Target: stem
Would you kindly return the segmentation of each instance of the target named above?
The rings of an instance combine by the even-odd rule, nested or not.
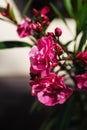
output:
[[[74,57],[66,57],[68,58],[60,59],[58,60],[60,61],[64,61],[71,60],[72,62],[73,58]]]

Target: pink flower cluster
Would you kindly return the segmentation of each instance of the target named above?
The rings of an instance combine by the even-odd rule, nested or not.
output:
[[[29,35],[32,35],[32,22],[28,17],[24,17],[24,22],[23,23],[18,25],[17,30],[17,32],[20,37],[21,38],[25,37]]]
[[[23,23],[19,24],[18,24],[17,28],[17,32],[20,37],[22,38],[30,35],[34,35],[35,32],[43,33],[42,30],[43,32],[43,27],[46,28],[49,24],[49,18],[47,16],[48,11],[49,13],[50,8],[46,6],[39,12],[38,10],[34,9],[33,8],[33,12],[37,20],[35,21],[31,20],[27,17],[28,16],[24,17],[24,19]]]
[[[51,72],[55,65],[56,66],[58,65],[58,61],[59,57],[63,52],[63,51],[62,47],[58,44],[59,42],[59,36],[61,36],[62,32],[60,28],[56,28],[54,33],[50,32],[47,34],[46,35],[45,30],[49,24],[49,19],[47,16],[47,15],[50,10],[51,9],[47,6],[46,6],[40,11],[36,10],[38,9],[33,9],[34,17],[34,18],[30,19],[26,16],[25,15],[23,23],[19,24],[18,23],[16,20],[15,23],[17,26],[17,31],[18,35],[22,38],[30,35],[34,36],[35,39],[36,37],[36,45],[32,47],[30,53],[29,52],[29,57],[31,65],[30,70],[30,77],[31,75],[30,85],[32,89],[32,95],[37,96],[39,101],[44,104],[48,106],[53,106],[59,103],[60,104],[64,103],[70,96],[72,93],[72,89],[68,87],[64,84],[64,78],[61,76],[56,75],[58,74]],[[5,11],[1,13],[6,15],[4,16],[7,17],[14,22],[14,20],[10,17],[10,13],[8,16],[9,7],[10,8],[9,4],[8,4]]]
[[[70,96],[72,93],[72,89],[71,89],[65,85],[64,84],[64,78],[56,75],[56,74],[51,72],[51,70],[56,59],[55,46],[55,42],[54,44],[53,39],[51,35],[49,36],[48,36],[38,40],[37,42],[37,46],[32,47],[32,48],[29,54],[31,66],[30,71],[32,80],[30,81],[30,85],[32,88],[32,95],[37,96],[39,101],[44,104],[48,106],[53,106],[57,104],[61,104],[65,102]],[[35,78],[32,78],[33,77]]]
[[[61,104],[63,103],[69,98],[73,91],[72,89],[65,85],[63,76],[59,76],[59,73],[57,73],[61,70],[65,70],[70,76],[75,83],[76,83],[77,87],[79,90],[83,89],[87,90],[87,51],[83,52],[78,52],[75,56],[75,54],[70,52],[66,47],[66,46],[61,45],[61,44],[59,40],[60,35],[61,37],[62,31],[59,27],[55,28],[54,34],[53,32],[48,32],[47,35],[45,31],[50,22],[49,21],[49,17],[48,19],[47,15],[50,10],[50,8],[46,6],[40,11],[36,10],[38,9],[33,9],[34,17],[35,18],[30,19],[26,16],[25,15],[23,23],[19,24],[10,12],[11,8],[9,3],[7,3],[7,5],[0,13],[3,16],[7,18],[17,25],[17,32],[18,34],[21,38],[32,35],[36,40],[35,44],[36,45],[32,47],[30,52],[29,53],[29,57],[31,65],[30,68],[30,73],[31,79],[29,84],[30,84],[32,91],[32,95],[37,97],[40,102],[48,106],[53,106],[57,104]],[[54,73],[53,71],[54,67],[58,66],[59,65],[60,67],[61,68]],[[65,61],[70,60],[73,62],[69,64]],[[66,56],[62,55],[65,51],[66,55]],[[79,73],[79,71],[81,67],[81,71]],[[72,68],[74,73],[70,70],[72,70]],[[74,77],[73,79],[73,73],[74,74]],[[63,61],[63,63],[60,62]],[[73,68],[74,66],[74,70]]]
[[[80,62],[82,64],[87,64],[87,51],[83,52],[78,52],[76,56],[76,60],[77,58],[79,63]]]
[[[85,73],[80,75],[76,75],[75,77],[77,84],[78,89],[81,89],[79,90],[83,89],[87,90],[87,72],[85,72]]]
[[[45,37],[43,38],[38,40],[37,42],[37,46],[33,46],[29,54],[31,65],[31,73],[37,74],[38,73],[39,73],[43,76],[48,74],[50,70],[51,69],[56,57],[55,58],[55,53],[53,49],[54,49],[54,43],[51,36],[47,36],[49,37]]]
[[[43,77],[36,77],[35,80],[30,82],[30,86],[32,87],[32,95],[37,96],[39,101],[44,104],[48,106],[53,106],[57,104],[63,104],[67,99],[68,98],[69,98],[72,93],[72,90],[66,86],[64,85],[64,81],[63,77],[58,76],[54,73],[49,73],[47,76]]]
[[[84,68],[85,73],[79,74],[75,76],[75,78],[77,85],[78,89],[81,89],[79,90],[83,89],[87,90],[87,51],[83,52],[78,52],[76,56],[76,59],[75,59],[77,63],[81,65],[82,67],[83,65],[83,70]]]

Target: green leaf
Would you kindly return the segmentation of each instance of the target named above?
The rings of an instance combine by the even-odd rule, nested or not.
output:
[[[16,20],[16,19],[13,8],[10,8],[9,13],[12,19],[15,20]]]
[[[4,42],[0,42],[0,49],[4,49],[16,47],[31,47],[33,46],[25,42],[15,41],[6,41]]]
[[[71,40],[69,41],[65,44],[62,46],[66,47],[74,41],[75,40]]]
[[[71,0],[64,0],[64,3],[66,8],[68,12],[71,17],[74,17],[72,3],[71,5]]]
[[[33,1],[34,0],[28,0],[28,1],[25,7],[24,6],[23,15],[25,15],[26,14],[29,8]]]
[[[78,16],[77,27],[77,34],[79,34],[87,25],[87,2],[86,4],[82,6],[81,10]]]
[[[87,51],[87,45],[85,48],[85,51]]]
[[[56,6],[51,2],[50,3],[49,2],[50,6],[54,12],[57,16],[58,17],[60,17],[67,26],[67,24],[65,18],[63,16]]]
[[[82,7],[82,0],[77,0],[77,9],[78,13],[79,13]]]
[[[6,10],[5,8],[1,7],[0,8],[0,12],[2,12]]]
[[[84,45],[87,39],[87,28],[86,28],[82,35],[78,48],[78,51],[82,51]]]

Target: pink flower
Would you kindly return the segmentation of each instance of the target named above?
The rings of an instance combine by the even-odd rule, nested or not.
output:
[[[54,73],[50,73],[49,75],[43,78],[36,78],[36,80],[30,82],[30,86],[32,87],[32,94],[35,96],[37,96],[39,101],[44,104],[48,106],[53,106],[57,104],[62,104],[69,98],[72,93],[72,89],[67,87],[67,86],[64,85],[64,81],[63,77],[59,77]]]
[[[40,73],[41,71],[45,71],[47,69],[48,65],[48,64],[43,54],[44,52],[39,51],[37,46],[36,46],[32,47],[32,48],[29,54],[30,58],[31,65],[30,72],[34,74]]]
[[[28,35],[32,35],[32,21],[30,19],[29,20],[27,16],[26,18],[25,16],[24,21],[23,23],[18,25],[17,31],[18,35],[22,38],[28,36]]]
[[[29,54],[31,65],[31,73],[35,73],[33,74],[38,73],[45,73],[43,74],[49,73],[50,70],[55,59],[54,44],[53,40],[51,36],[47,36],[49,37],[45,37],[43,38],[38,40],[37,42],[37,46],[34,46],[31,50]]]
[[[87,64],[87,51],[83,52],[78,52],[76,56],[76,59],[81,63]]]
[[[75,77],[75,81],[76,79],[78,89],[86,89],[87,91],[87,72],[85,73],[80,75],[76,75]]]

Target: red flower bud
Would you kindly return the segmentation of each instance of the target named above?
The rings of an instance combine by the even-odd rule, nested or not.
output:
[[[61,37],[62,31],[61,29],[57,27],[55,30],[55,35],[59,37],[60,35]]]
[[[38,10],[34,9],[33,8],[33,12],[35,16],[39,16],[39,14],[40,14]]]
[[[41,11],[41,14],[46,15],[48,12],[49,14],[50,8],[48,6],[44,6]]]
[[[51,36],[54,37],[54,33],[53,32],[49,32],[48,31],[47,36]]]
[[[5,10],[1,12],[1,15],[8,18],[10,17],[9,11],[10,9],[10,4],[8,2],[7,5],[5,9],[3,9]]]
[[[5,17],[7,17],[7,13],[5,12],[1,12],[1,15]]]
[[[58,63],[56,60],[55,63],[54,61],[52,65],[54,66],[52,67],[56,67],[58,64]]]
[[[6,9],[9,11],[10,7],[10,4],[8,2],[7,5]]]

